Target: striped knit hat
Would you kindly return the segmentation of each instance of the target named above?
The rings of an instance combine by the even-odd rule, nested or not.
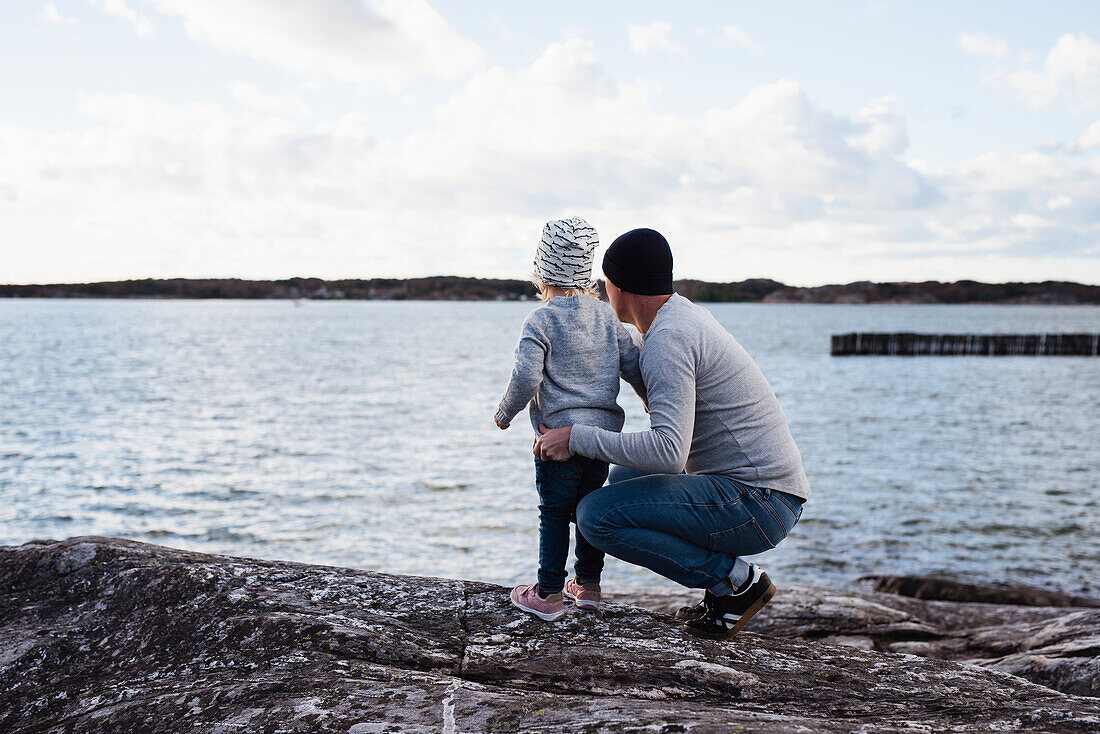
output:
[[[595,282],[592,276],[594,253],[599,243],[596,229],[579,216],[566,219],[549,221],[544,227],[541,240],[534,259],[534,275],[545,284],[565,288],[592,288]]]

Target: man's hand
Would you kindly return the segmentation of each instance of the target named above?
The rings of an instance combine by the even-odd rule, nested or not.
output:
[[[543,460],[564,461],[572,456],[569,447],[572,426],[553,429],[549,429],[543,424],[539,424],[541,434],[536,440],[533,447],[533,454]]]
[[[509,428],[510,424],[501,424],[497,419],[495,413],[493,419],[496,426],[501,430],[505,430]]]

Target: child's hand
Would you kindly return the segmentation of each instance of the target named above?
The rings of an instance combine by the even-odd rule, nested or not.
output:
[[[498,428],[502,430],[507,430],[511,424],[501,424],[497,419],[495,414],[493,418],[495,424]]]

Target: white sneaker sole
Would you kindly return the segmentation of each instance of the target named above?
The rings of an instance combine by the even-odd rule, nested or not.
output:
[[[600,603],[601,602],[588,600],[580,600],[569,592],[565,591],[563,595],[574,602],[576,607],[581,609],[598,610]]]
[[[521,610],[531,614],[545,621],[556,621],[565,616],[565,611],[564,609],[558,612],[552,613],[541,612],[532,608],[526,606],[518,602],[514,599],[510,598],[510,601],[513,606]]]

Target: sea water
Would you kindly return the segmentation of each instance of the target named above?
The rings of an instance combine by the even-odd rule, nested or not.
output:
[[[114,535],[188,549],[506,583],[534,580],[537,555],[537,508],[531,453],[533,433],[523,415],[504,433],[491,420],[511,369],[511,352],[525,316],[537,303],[68,300],[0,300],[0,545],[85,534]],[[829,357],[829,334],[853,331],[973,333],[1100,332],[1100,308],[1037,306],[894,306],[712,304],[707,306],[758,361],[785,410],[813,489],[801,522],[779,548],[758,557],[777,581],[845,585],[865,574],[942,572],[975,580],[1020,582],[1095,595],[1100,587],[1100,359],[1067,357]],[[611,559],[604,578],[611,585],[656,584],[658,576]],[[623,387],[628,430],[643,429],[648,419],[630,389]]]

